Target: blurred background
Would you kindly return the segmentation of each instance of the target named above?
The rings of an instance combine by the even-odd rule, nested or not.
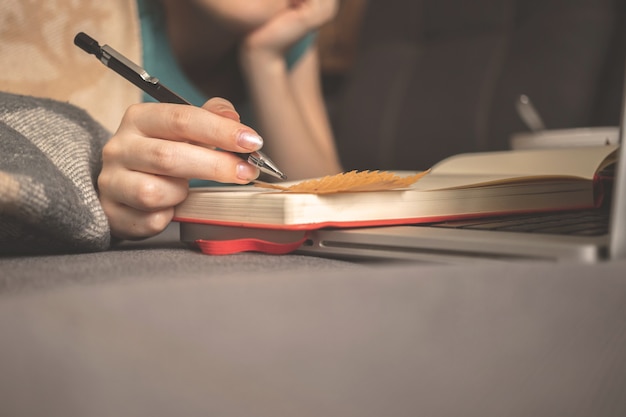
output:
[[[523,94],[530,97],[548,129],[618,125],[626,46],[626,0],[399,0],[342,0],[337,18],[322,29],[319,38],[321,50],[324,87],[342,161],[346,169],[426,169],[445,157],[459,152],[507,149],[511,133],[529,131],[515,110],[515,101]]]

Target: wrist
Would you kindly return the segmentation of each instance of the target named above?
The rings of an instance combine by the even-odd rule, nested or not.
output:
[[[242,70],[248,79],[249,78],[260,73],[271,74],[277,74],[286,73],[287,66],[285,58],[283,54],[273,50],[262,48],[254,48],[244,44],[241,47],[239,57]]]

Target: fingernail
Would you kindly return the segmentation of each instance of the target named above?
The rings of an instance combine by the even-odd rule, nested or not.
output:
[[[237,164],[236,170],[237,172],[237,178],[242,180],[251,181],[255,179],[259,176],[260,172],[257,168],[244,161],[242,161]]]
[[[253,151],[260,149],[263,145],[263,139],[258,135],[252,132],[248,131],[243,131],[238,134],[237,140],[237,144],[242,147],[248,150]]]

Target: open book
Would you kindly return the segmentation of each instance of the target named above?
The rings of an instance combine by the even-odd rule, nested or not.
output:
[[[418,181],[406,188],[378,191],[343,192],[329,194],[295,193],[245,186],[202,188],[191,189],[188,198],[175,209],[175,221],[265,229],[310,230],[325,227],[352,227],[405,224],[436,221],[448,219],[528,212],[589,208],[598,204],[600,196],[598,184],[599,173],[614,161],[617,145],[462,154],[445,159],[436,165]]]

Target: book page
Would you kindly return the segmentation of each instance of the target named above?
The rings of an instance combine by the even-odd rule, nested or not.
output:
[[[519,184],[537,182],[590,181],[580,177],[557,175],[544,175],[540,176],[534,175],[527,176],[495,175],[472,175],[440,174],[430,176],[426,176],[412,186],[410,188],[419,191],[453,190],[458,189],[476,188],[512,184]]]
[[[606,146],[550,149],[544,149],[461,154],[445,159],[434,166],[429,174],[415,184],[415,188],[426,189],[460,188],[500,183],[547,179],[566,178],[586,180],[593,180],[597,172],[615,161],[617,145]]]

